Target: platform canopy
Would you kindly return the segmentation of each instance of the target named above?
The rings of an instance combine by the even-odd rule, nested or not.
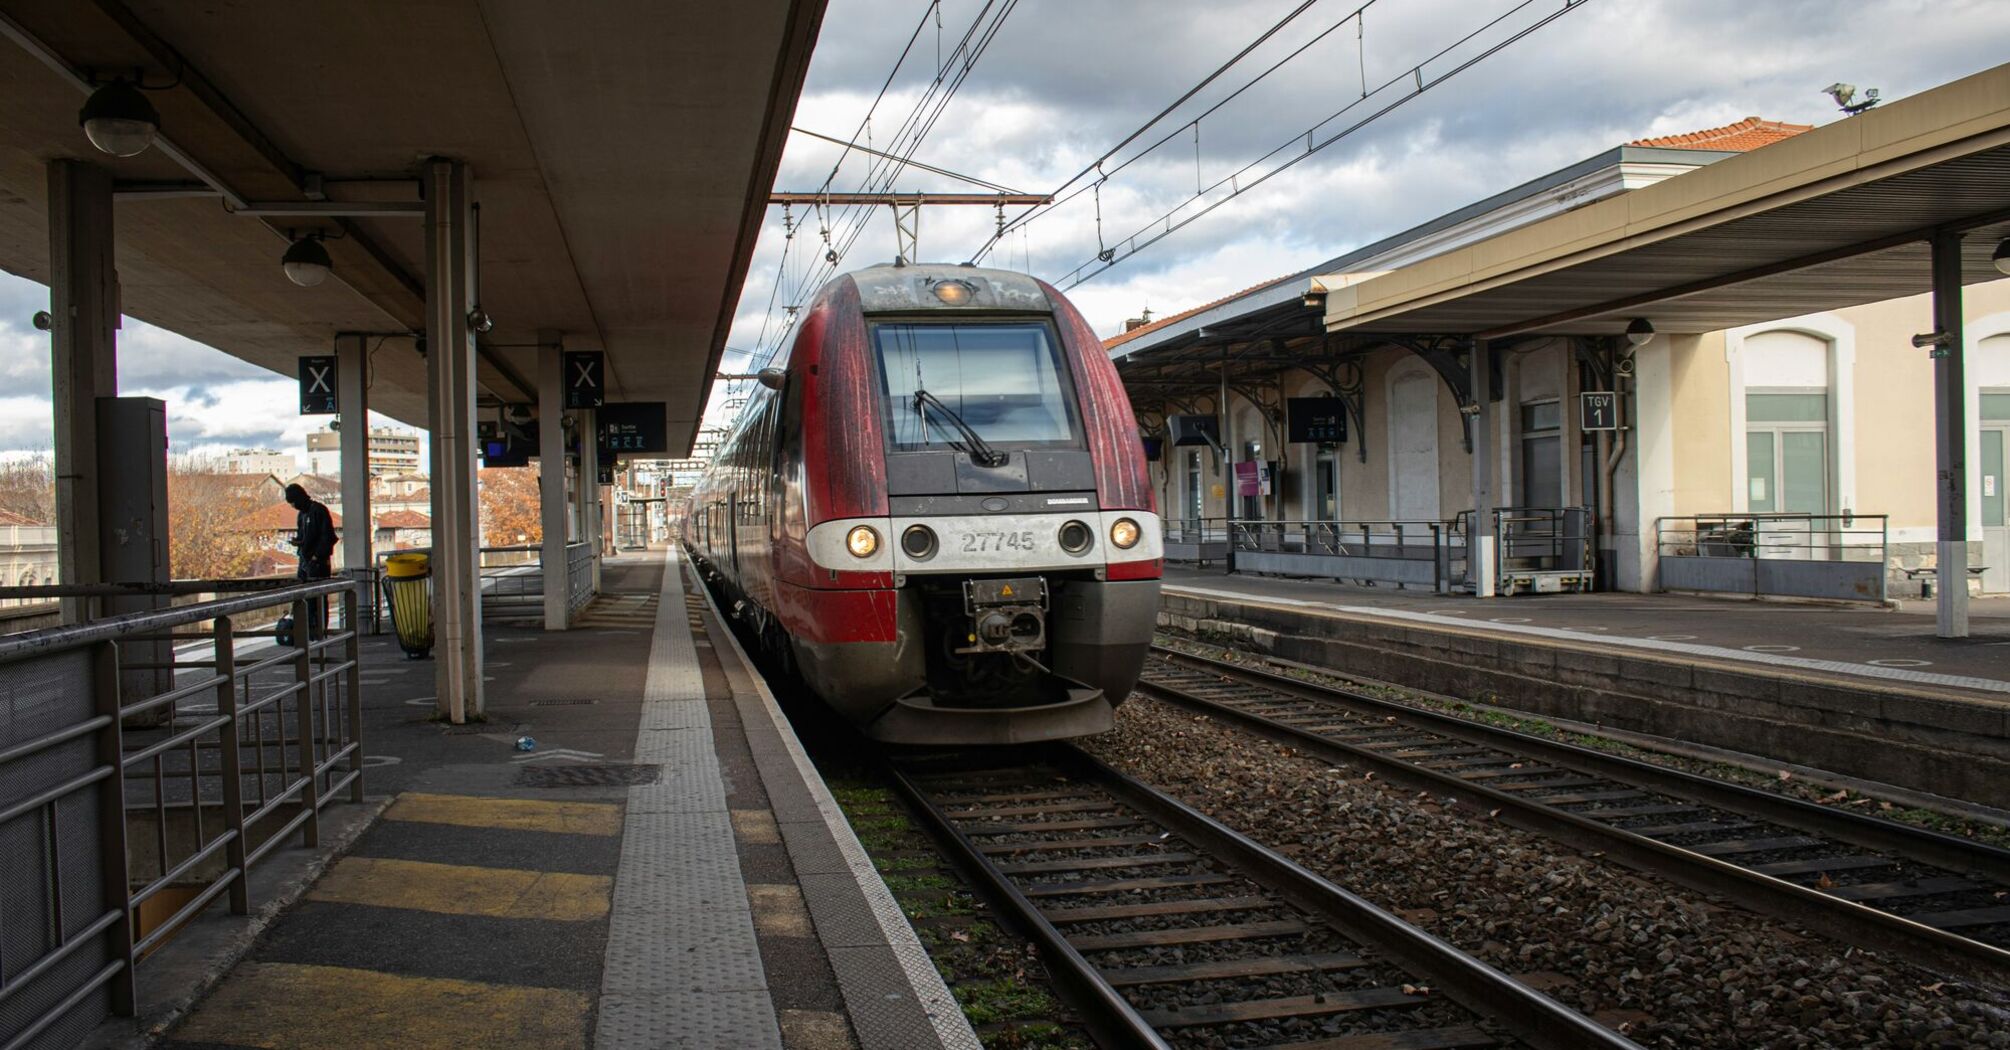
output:
[[[408,333],[426,328],[417,165],[432,156],[467,162],[480,206],[479,300],[495,327],[480,339],[479,395],[488,403],[535,404],[535,346],[542,333],[561,333],[566,348],[606,351],[610,400],[666,402],[671,450],[688,449],[719,361],[824,7],[823,0],[606,0],[569,4],[513,0],[357,0],[326,4],[198,4],[159,0],[0,0],[0,125],[0,269],[48,282],[47,161],[73,156],[109,168],[117,179],[116,242],[122,312],[288,375],[302,354],[329,353],[337,332]],[[161,140],[141,155],[121,160],[96,151],[82,135],[77,114],[93,82],[138,74],[161,118]],[[426,423],[425,366],[409,337],[391,334],[374,350],[371,407],[412,424]],[[314,288],[295,287],[279,267],[290,234],[320,229],[334,262],[332,278]],[[383,202],[384,214],[354,214],[356,202]]]
[[[1927,239],[1942,230],[1964,234],[1962,283],[2000,279],[1990,257],[2010,227],[2010,65],[2005,65],[1714,164],[1384,273],[1314,276],[1306,292],[1325,296],[1325,327],[1332,332],[1461,335],[1495,338],[1527,334],[1618,335],[1634,317],[1646,317],[1660,333],[1699,333],[1929,292],[1933,286]]]

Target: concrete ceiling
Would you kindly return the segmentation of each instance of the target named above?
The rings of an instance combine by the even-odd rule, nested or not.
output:
[[[472,169],[480,208],[480,300],[497,325],[482,339],[481,392],[488,401],[531,402],[538,333],[559,331],[567,348],[607,351],[611,400],[666,402],[673,453],[689,447],[720,356],[824,7],[823,0],[738,0],[731,4],[627,0],[566,4],[521,0],[363,0],[321,5],[169,0],[0,0],[1,29],[32,43],[0,42],[0,268],[47,283],[46,162],[68,156],[107,166],[125,190],[190,187],[197,177],[160,147],[126,160],[93,151],[75,121],[86,71],[146,71],[146,84],[180,83],[148,95],[162,114],[163,137],[241,200],[305,202],[318,172],[332,201],[416,200],[416,165],[434,155],[464,160]],[[407,332],[424,327],[421,224],[410,217],[263,219],[228,214],[223,197],[124,194],[115,208],[123,312],[288,375],[300,355],[329,352],[336,331]],[[406,337],[388,337],[373,356],[372,407],[412,424],[425,424],[423,363]],[[277,266],[288,229],[326,229],[336,277],[314,290],[291,286]]]

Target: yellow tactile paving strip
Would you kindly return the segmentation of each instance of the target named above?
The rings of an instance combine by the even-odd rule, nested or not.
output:
[[[504,1047],[514,1050],[584,1050],[594,998],[579,990],[465,980],[448,975],[415,976],[347,966],[288,961],[247,961],[237,966],[170,1036],[170,1043],[204,1043],[289,1050]],[[466,865],[353,854],[335,863],[306,896],[320,906],[387,908],[451,917],[427,922],[495,921],[601,922],[610,915],[611,876]],[[621,805],[408,793],[395,800],[383,819],[516,833],[616,836],[622,831]],[[383,944],[384,966],[401,968],[399,945]]]
[[[543,919],[559,921],[586,921],[604,918],[608,914],[612,885],[611,877],[470,866],[354,856],[339,861],[308,894],[310,900],[509,919]]]
[[[290,1050],[351,1050],[368,1047],[432,1048],[507,1047],[517,1050],[582,1046],[590,998],[580,992],[387,974],[365,969],[276,963],[246,963],[238,966],[194,1015],[174,1033],[174,1039]]]
[[[609,804],[540,801],[464,796],[405,793],[385,812],[385,819],[499,829],[609,836],[620,834],[622,807]]]

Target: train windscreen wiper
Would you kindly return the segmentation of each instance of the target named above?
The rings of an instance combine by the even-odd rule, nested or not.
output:
[[[961,450],[968,452],[974,462],[987,467],[999,467],[1008,462],[1010,456],[997,450],[988,442],[956,412],[935,395],[922,388],[916,387],[913,398],[916,411],[926,425],[928,418],[928,409],[932,407],[951,423],[967,442],[967,447]]]

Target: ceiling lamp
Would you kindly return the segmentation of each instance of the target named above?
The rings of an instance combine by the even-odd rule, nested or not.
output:
[[[97,87],[79,112],[79,122],[90,142],[102,152],[119,157],[132,157],[148,149],[159,131],[160,119],[154,107],[132,83],[116,80]]]
[[[282,267],[288,279],[300,287],[315,287],[326,279],[332,269],[332,260],[322,243],[319,234],[309,234],[292,241],[282,258]]]
[[[1625,332],[1626,338],[1631,345],[1638,347],[1650,341],[1655,333],[1654,326],[1645,318],[1636,318],[1629,322]]]
[[[1992,256],[1993,265],[2001,274],[2010,275],[2010,238],[2005,238],[1997,245]]]

